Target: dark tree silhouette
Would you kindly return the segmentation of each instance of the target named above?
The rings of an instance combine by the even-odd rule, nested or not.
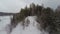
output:
[[[42,28],[40,29],[44,29],[44,30],[49,32],[49,34],[56,34],[58,30],[59,30],[60,33],[60,28],[59,28],[60,26],[60,12],[59,11],[55,11],[55,13],[53,9],[49,7],[45,8],[45,7],[39,5],[35,5],[33,2],[28,9],[27,5],[24,9],[21,9],[21,11],[13,16],[13,20],[12,18],[11,23],[12,28],[9,30],[12,31],[12,29],[16,27],[16,25],[22,21],[23,22],[22,25],[25,26],[24,22],[25,24],[25,21],[24,21],[26,17],[31,16],[37,16],[37,17],[36,21],[41,25],[38,25]],[[29,24],[28,22],[30,21],[27,20],[27,24]],[[29,25],[25,25],[27,26]]]

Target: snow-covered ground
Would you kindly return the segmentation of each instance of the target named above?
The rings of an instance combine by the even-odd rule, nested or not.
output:
[[[5,30],[6,25],[9,24],[10,24],[10,18],[9,20],[10,16],[0,16],[0,34],[7,34]]]
[[[20,22],[16,27],[16,29],[15,27],[11,33],[12,34],[49,34],[47,32],[43,31],[41,33],[41,31],[37,29],[37,24],[38,24],[35,20],[35,16],[31,17],[32,16],[26,18],[29,19],[30,23],[27,28],[26,26],[24,30],[23,27]],[[0,18],[2,21],[0,23],[0,34],[7,34],[7,31],[5,31],[5,28],[7,24],[10,24],[10,17],[0,17]],[[7,27],[7,29],[8,29],[8,28]]]

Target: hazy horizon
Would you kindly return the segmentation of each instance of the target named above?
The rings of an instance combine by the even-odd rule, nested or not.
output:
[[[0,0],[0,12],[6,12],[11,13],[15,13],[19,12],[22,7],[23,9],[26,5],[30,5],[31,3],[40,4],[38,5],[44,4],[45,7],[50,7],[54,9],[59,5],[60,1],[60,0]]]

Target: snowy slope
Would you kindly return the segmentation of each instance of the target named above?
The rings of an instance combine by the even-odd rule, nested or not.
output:
[[[25,27],[24,31],[23,28],[21,25],[22,24],[18,24],[16,28],[15,28],[11,34],[49,34],[47,32],[43,31],[41,33],[41,31],[37,29],[37,24],[38,24],[35,20],[35,16],[31,17],[32,16],[28,17],[27,17],[30,21],[30,23],[28,27]]]
[[[30,22],[27,28],[26,26],[24,30],[23,27],[20,22],[16,27],[16,29],[15,27],[11,33],[12,34],[49,34],[47,32],[43,31],[41,33],[41,31],[37,29],[37,24],[38,24],[35,20],[36,16],[30,16],[26,18],[29,19]],[[4,31],[4,30],[0,32],[0,34],[7,34],[7,31]],[[8,27],[7,29],[9,29]],[[7,25],[7,24],[6,23],[6,25]]]
[[[30,23],[28,27],[24,27],[26,28],[24,30],[22,26],[20,25],[22,24],[18,24],[16,28],[15,28],[11,34],[20,34],[18,33],[23,34],[40,34],[40,32],[36,27],[36,22],[32,22],[35,21],[33,19],[35,18],[28,17],[28,18],[30,21]],[[34,24],[34,25],[33,26],[33,24]]]

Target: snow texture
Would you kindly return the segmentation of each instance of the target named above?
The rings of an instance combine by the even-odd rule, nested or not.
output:
[[[23,27],[20,22],[16,27],[16,29],[15,27],[11,33],[12,34],[47,34],[49,33],[43,30],[43,31],[38,30],[37,25],[38,24],[35,19],[36,19],[36,16],[30,16],[26,18],[29,19],[30,22],[27,28],[26,26],[24,30]],[[0,34],[9,34],[6,32],[9,32],[9,27],[8,26],[10,25],[6,25],[8,24],[4,22],[5,24],[4,28],[1,28],[0,30]],[[11,19],[5,18],[9,20]],[[6,19],[5,21],[7,21]],[[0,27],[2,27],[1,25]],[[4,20],[4,19],[3,18],[3,20]],[[3,22],[2,21],[2,23],[3,23]],[[9,22],[9,24],[10,24],[10,23]]]

